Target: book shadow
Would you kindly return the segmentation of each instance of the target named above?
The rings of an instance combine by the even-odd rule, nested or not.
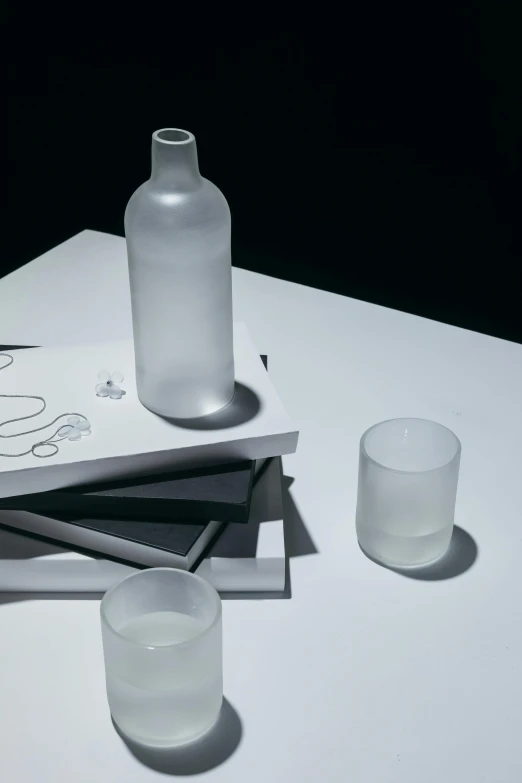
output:
[[[213,414],[196,418],[182,419],[165,417],[167,421],[180,428],[201,431],[226,429],[241,425],[255,418],[261,410],[261,401],[257,394],[249,387],[241,383],[236,382],[234,396],[230,403],[224,408]]]
[[[364,555],[373,562],[378,565],[408,578],[425,581],[440,581],[454,578],[468,571],[476,562],[478,555],[478,547],[473,537],[461,527],[455,525],[448,550],[444,555],[432,563],[425,566],[409,567],[396,567],[388,566],[376,560],[361,547],[360,548]]]
[[[186,776],[202,774],[213,769],[222,764],[235,752],[241,741],[243,732],[241,720],[237,712],[228,700],[224,698],[219,718],[213,728],[199,740],[173,748],[156,748],[140,744],[126,736],[112,719],[115,730],[132,755],[143,765],[157,772],[169,775]]]
[[[292,595],[290,564],[290,559],[303,556],[318,554],[319,551],[310,534],[290,491],[295,478],[288,476],[282,476],[282,491],[285,547],[285,586],[283,591],[258,592],[225,592],[221,594],[222,600],[272,600],[291,599]],[[259,524],[249,524],[243,534],[243,539],[247,535],[251,540],[253,548],[249,551],[255,551],[255,545],[259,531]]]
[[[289,476],[283,476],[282,490],[283,502],[283,511],[285,538],[285,549],[287,558],[291,558],[317,554],[319,551],[308,530],[301,514],[296,504],[290,491],[295,479]]]

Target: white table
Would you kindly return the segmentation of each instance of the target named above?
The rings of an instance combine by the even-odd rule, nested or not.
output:
[[[235,318],[247,322],[260,351],[269,354],[271,378],[302,433],[297,454],[284,459],[285,474],[294,478],[288,528],[292,599],[224,601],[225,694],[230,703],[220,737],[194,757],[137,759],[112,728],[105,696],[97,600],[57,600],[5,594],[0,600],[0,778],[8,783],[139,783],[166,778],[157,770],[194,773],[194,778],[225,783],[515,783],[522,781],[522,346],[235,268],[234,273]],[[463,445],[457,516],[463,552],[458,570],[477,560],[460,574],[436,573],[422,581],[376,566],[360,553],[354,531],[359,436],[370,424],[396,415],[432,418],[454,429]],[[0,339],[2,343],[43,344],[115,339],[131,334],[124,240],[87,230],[0,281]]]

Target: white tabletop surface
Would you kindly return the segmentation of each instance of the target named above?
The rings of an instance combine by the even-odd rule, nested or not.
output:
[[[301,433],[297,454],[284,458],[285,475],[293,478],[287,526],[291,581],[291,599],[224,601],[224,652],[226,715],[215,737],[196,753],[179,756],[135,755],[113,729],[105,697],[98,599],[73,600],[10,594],[0,595],[0,778],[11,783],[143,783],[179,775],[224,783],[521,783],[522,769],[522,346],[350,299],[237,269],[233,270],[235,318],[247,322],[259,350],[269,355],[271,378]],[[432,418],[454,429],[463,446],[457,510],[459,557],[422,580],[375,566],[358,549],[354,528],[359,436],[372,423],[399,415]],[[87,230],[0,281],[0,342],[46,344],[118,339],[131,334],[125,247],[122,239]]]

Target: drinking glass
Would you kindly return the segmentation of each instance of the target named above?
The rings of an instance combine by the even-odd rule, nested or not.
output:
[[[101,621],[108,701],[114,721],[127,737],[145,746],[171,747],[193,741],[207,732],[217,720],[222,702],[222,636],[221,601],[215,589],[203,579],[188,572],[169,568],[154,568],[132,574],[108,591],[101,602]]]
[[[461,449],[460,441],[451,430],[433,421],[413,418],[402,418],[381,422],[368,429],[363,435],[360,442],[359,475],[356,527],[360,547],[372,558],[390,567],[402,567],[426,565],[442,556],[448,548],[452,534]]]

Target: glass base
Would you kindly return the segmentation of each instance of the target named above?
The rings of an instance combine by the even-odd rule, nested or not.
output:
[[[444,558],[448,553],[450,546],[449,544],[443,551],[431,559],[419,562],[406,564],[390,561],[376,556],[367,551],[359,541],[359,546],[364,555],[373,562],[387,568],[408,571],[414,571],[418,569],[430,567]]]
[[[421,534],[416,535],[391,533],[384,529],[367,523],[362,524],[359,520],[356,525],[357,537],[362,550],[372,559],[388,567],[397,569],[426,567],[445,555],[451,542],[453,525],[445,525],[441,527],[433,527],[426,533],[426,526]]]
[[[217,717],[204,731],[197,734],[181,740],[171,739],[167,739],[157,740],[159,739],[144,736],[136,735],[125,730],[119,725],[111,714],[112,720],[118,732],[123,738],[143,747],[157,749],[168,749],[183,748],[201,740],[212,732],[219,720],[220,712]]]

